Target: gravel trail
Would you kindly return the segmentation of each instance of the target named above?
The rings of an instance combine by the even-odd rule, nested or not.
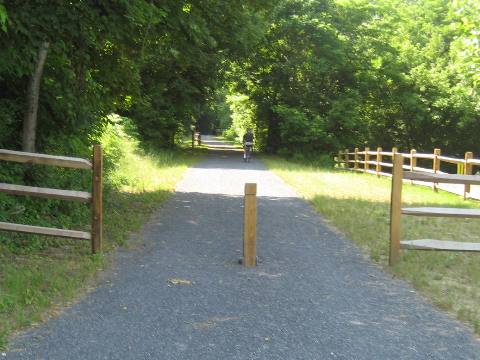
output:
[[[78,303],[44,325],[19,335],[11,341],[9,350],[0,359],[229,359],[366,359],[480,359],[480,344],[468,328],[430,305],[407,284],[392,277],[368,261],[352,243],[330,229],[322,218],[290,188],[256,159],[247,164],[241,161],[241,153],[231,151],[212,137],[205,140],[214,149],[206,160],[189,169],[184,179],[177,186],[177,191],[142,229],[143,246],[141,250],[119,252],[116,266],[99,287]],[[244,182],[256,182],[258,186],[258,253],[261,263],[253,270],[238,265],[242,247],[242,195]]]

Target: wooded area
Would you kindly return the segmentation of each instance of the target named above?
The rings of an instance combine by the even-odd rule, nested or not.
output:
[[[171,146],[195,125],[205,132],[222,127],[232,136],[240,136],[247,126],[254,126],[261,148],[288,153],[318,154],[366,143],[413,148],[421,151],[440,146],[452,155],[479,148],[475,140],[480,132],[478,87],[480,59],[478,36],[480,29],[480,4],[474,0],[317,0],[252,0],[240,2],[210,1],[147,1],[123,2],[102,1],[50,2],[0,1],[0,147],[48,152],[87,154],[89,142],[99,136],[109,114],[115,112],[132,119],[143,140],[159,146]]]
[[[467,151],[479,152],[480,114],[478,83],[480,79],[480,4],[474,0],[323,0],[173,1],[80,1],[68,2],[0,0],[0,148],[88,157],[91,145],[106,136],[117,136],[119,131],[138,140],[143,148],[174,147],[195,129],[204,133],[223,128],[227,137],[240,138],[247,127],[254,127],[258,149],[290,156],[316,158],[363,144],[377,144],[385,147],[414,148],[423,153],[440,146],[447,155],[458,156]],[[47,184],[58,178],[45,169],[1,166],[0,175],[6,182],[36,186],[34,179],[44,179]],[[111,139],[105,149],[106,186],[109,181],[108,174],[120,157],[121,146]],[[89,179],[64,176],[58,187],[71,188],[72,183],[84,186]],[[0,220],[8,218],[9,206],[7,201],[0,213]]]

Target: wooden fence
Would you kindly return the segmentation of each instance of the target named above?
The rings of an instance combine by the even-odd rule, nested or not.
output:
[[[362,152],[357,147],[352,153],[347,149],[340,151],[335,159],[336,163],[341,167],[351,170],[374,174],[378,176],[391,176],[391,172],[385,172],[384,169],[393,169],[393,159],[396,154],[402,155],[402,159],[406,159],[409,162],[403,161],[402,169],[412,172],[416,171],[443,174],[448,174],[442,170],[442,163],[456,165],[456,174],[469,175],[473,173],[474,167],[480,166],[480,159],[473,159],[473,152],[466,152],[464,158],[460,159],[441,155],[441,149],[434,149],[433,153],[418,153],[414,148],[408,153],[399,153],[396,147],[392,148],[392,151],[384,151],[380,146],[374,152],[367,147]],[[471,197],[471,188],[470,184],[463,185],[463,194],[464,198]],[[431,162],[431,167],[426,167],[417,166],[418,160]],[[459,193],[452,188],[446,187],[442,190]],[[437,183],[431,183],[435,192],[439,189]],[[424,183],[429,181],[423,181],[417,183]]]
[[[12,184],[0,183],[0,192],[15,195],[31,196],[54,199],[85,202],[91,204],[92,219],[91,226],[91,232],[78,231],[35,226],[11,223],[0,222],[0,230],[36,234],[91,241],[92,253],[96,253],[101,252],[102,246],[103,194],[102,186],[103,164],[102,149],[100,145],[94,145],[93,150],[93,161],[91,162],[85,159],[15,151],[0,149],[0,160],[29,164],[40,164],[71,168],[92,170],[92,193],[87,192],[26,186]]]
[[[433,238],[413,240],[400,240],[401,215],[437,217],[472,218],[480,218],[480,209],[451,208],[429,207],[402,208],[402,184],[404,179],[411,180],[425,181],[450,184],[462,184],[463,186],[480,185],[480,176],[457,174],[441,174],[429,172],[407,171],[403,171],[404,163],[402,154],[394,156],[390,214],[390,240],[389,265],[395,265],[399,260],[400,249],[421,250],[463,251],[470,252],[480,252],[480,243],[456,241],[437,240]]]

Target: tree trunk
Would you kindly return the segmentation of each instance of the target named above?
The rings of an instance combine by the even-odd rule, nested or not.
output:
[[[41,80],[50,42],[45,42],[42,43],[38,52],[38,57],[35,69],[30,79],[27,94],[27,110],[25,114],[23,126],[23,135],[22,150],[28,152],[35,152],[36,131],[37,125],[37,117],[38,103]]]

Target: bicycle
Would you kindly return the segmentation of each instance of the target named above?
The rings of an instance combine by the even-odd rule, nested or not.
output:
[[[253,142],[245,142],[244,145],[244,162],[250,162],[251,156],[251,154],[253,150]]]

